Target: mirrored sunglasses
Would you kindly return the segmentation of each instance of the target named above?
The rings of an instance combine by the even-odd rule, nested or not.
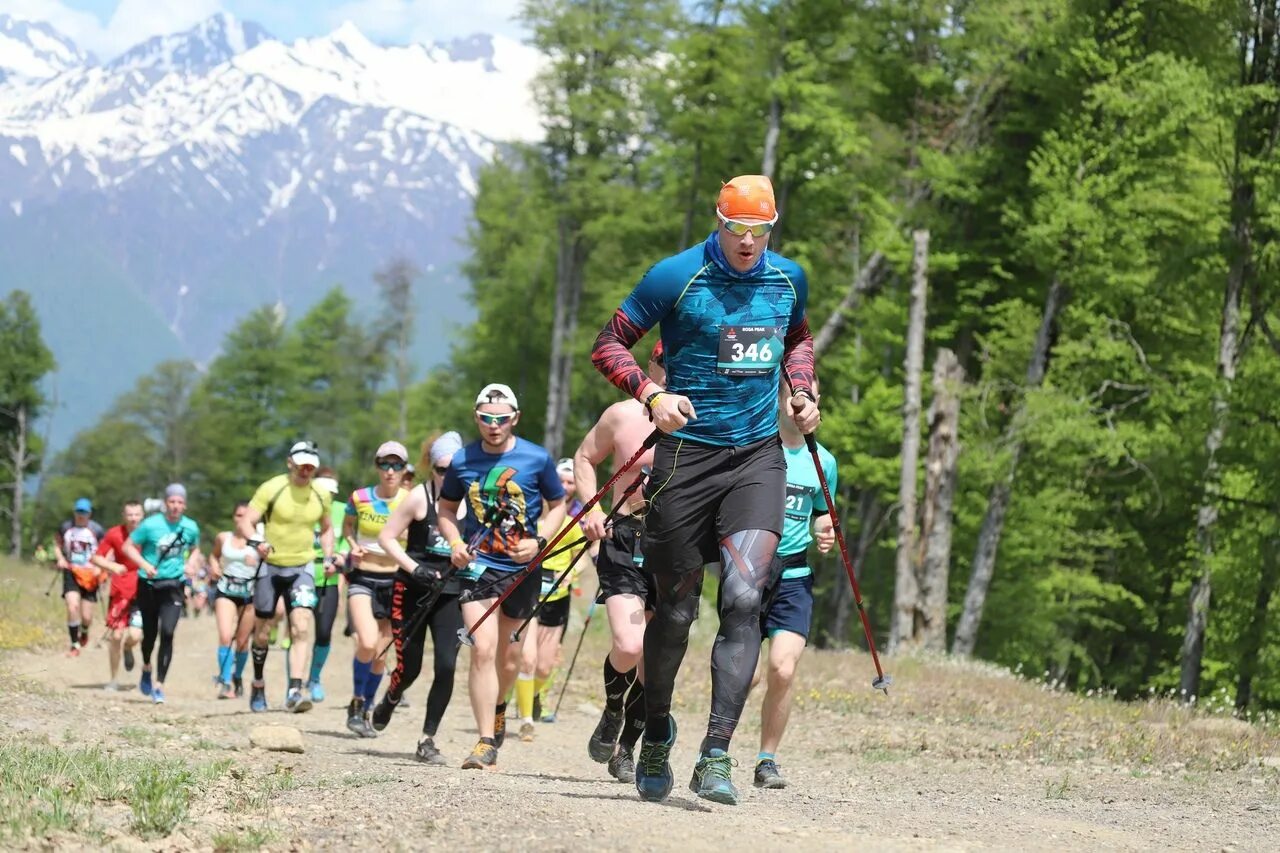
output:
[[[402,461],[397,461],[385,460],[377,462],[377,467],[382,471],[394,471],[399,472],[405,470],[407,463]]]
[[[727,218],[717,209],[717,215],[725,229],[734,236],[742,236],[750,232],[753,237],[762,237],[771,232],[777,221],[777,216],[766,222],[745,222]]]
[[[504,425],[515,417],[515,413],[495,414],[477,413],[477,417],[481,423],[487,426],[499,426]]]

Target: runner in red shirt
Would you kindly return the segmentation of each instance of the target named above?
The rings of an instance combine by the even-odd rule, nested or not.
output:
[[[126,556],[122,545],[142,520],[144,515],[142,503],[135,501],[125,502],[122,512],[122,524],[112,527],[102,539],[92,559],[93,564],[110,573],[110,593],[106,624],[110,632],[109,641],[110,681],[104,686],[105,690],[113,692],[121,689],[117,679],[122,652],[126,671],[132,671],[134,664],[133,648],[141,641],[141,618],[136,608],[136,596],[138,584],[138,565]]]

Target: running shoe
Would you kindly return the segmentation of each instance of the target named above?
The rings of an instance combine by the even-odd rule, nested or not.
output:
[[[254,685],[251,689],[251,693],[250,708],[252,712],[264,712],[268,710],[268,705],[265,696],[265,687]]]
[[[121,690],[121,686],[116,681],[112,680],[104,685],[103,688],[104,692],[118,692]]]
[[[739,792],[732,782],[731,777],[732,768],[738,764],[724,750],[712,749],[706,755],[700,756],[695,766],[689,786],[691,790],[701,798],[727,805],[736,805],[739,800]]]
[[[244,692],[243,685],[243,681],[241,677],[234,677],[233,682],[234,694],[235,698],[241,698]]]
[[[555,723],[557,719],[555,713],[547,713],[541,717],[540,722],[545,723]]]
[[[501,748],[505,741],[506,727],[505,714],[505,710],[495,712],[494,733],[495,749]]]
[[[141,674],[139,685],[139,691],[145,696],[152,696],[152,675],[150,670],[144,669]]]
[[[165,699],[163,689],[159,687],[155,687],[151,692],[151,697],[154,704],[165,704]]]
[[[80,655],[80,651],[79,647],[72,645],[66,653],[66,657],[71,658],[75,658]]]
[[[370,724],[369,717],[364,708],[364,703],[362,699],[354,699],[348,704],[346,725],[348,730],[360,737],[370,738],[377,737],[377,733]]]
[[[133,670],[135,663],[134,654],[132,648],[126,647],[123,651],[123,659],[124,667],[127,672]]]
[[[674,778],[669,762],[669,756],[676,740],[677,727],[674,717],[668,717],[670,725],[669,737],[665,741],[653,742],[643,736],[635,770],[635,784],[642,799],[654,802],[660,802],[668,796],[673,786]]]
[[[407,695],[402,697],[397,706],[402,709],[411,707],[408,697]]]
[[[399,703],[393,703],[389,701],[388,694],[384,693],[384,695],[371,712],[370,718],[371,724],[375,731],[381,732],[386,728],[389,723],[391,718]]]
[[[87,647],[90,639],[88,630],[82,628],[79,637],[78,641],[81,648]]]
[[[486,744],[482,741],[477,743],[468,757],[461,765],[461,769],[472,769],[491,770],[496,769],[498,751],[495,746]]]
[[[303,713],[312,709],[312,702],[299,688],[293,688],[286,693],[285,710],[292,713]]]
[[[307,681],[306,688],[313,703],[319,703],[325,701],[326,695],[320,682],[315,680]]]
[[[759,788],[770,789],[781,789],[787,787],[787,780],[780,774],[780,768],[774,760],[764,759],[757,763],[754,774],[754,785]]]
[[[636,775],[635,766],[631,749],[619,745],[618,749],[608,762],[609,774],[619,781],[626,783],[634,782]]]
[[[614,712],[606,708],[588,742],[588,752],[590,759],[598,763],[607,763],[612,756],[624,722],[624,713],[622,709]]]
[[[275,645],[277,641],[278,637],[278,626],[274,626],[269,629],[269,640],[268,645]]]
[[[236,698],[234,688],[230,682],[220,684],[220,688],[217,694],[217,699],[221,700],[232,699]]]
[[[419,741],[416,749],[415,756],[419,761],[433,765],[446,766],[447,762],[435,745],[432,736],[423,736]]]
[[[535,740],[535,728],[532,722],[526,721],[521,726],[519,733],[520,739],[522,742],[531,743]]]

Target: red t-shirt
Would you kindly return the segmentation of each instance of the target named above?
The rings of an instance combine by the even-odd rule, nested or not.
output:
[[[122,546],[128,534],[123,525],[118,525],[109,529],[98,546],[96,554],[108,558],[125,567],[126,571],[120,575],[111,574],[111,598],[131,598],[136,595],[138,580],[138,565],[126,557]]]

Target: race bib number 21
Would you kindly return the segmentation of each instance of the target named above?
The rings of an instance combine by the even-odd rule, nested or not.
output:
[[[784,326],[726,326],[721,328],[717,362],[717,373],[729,376],[759,376],[771,374],[780,364],[783,352],[783,342]]]

